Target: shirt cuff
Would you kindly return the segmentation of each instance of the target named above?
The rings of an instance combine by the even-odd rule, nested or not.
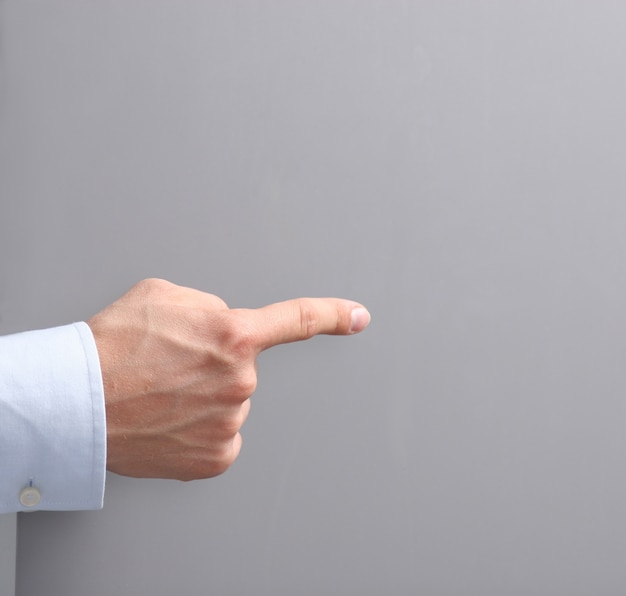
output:
[[[55,328],[0,337],[0,512],[46,510],[100,509],[103,503],[106,467],[106,422],[103,383],[95,340],[88,325],[82,322]]]

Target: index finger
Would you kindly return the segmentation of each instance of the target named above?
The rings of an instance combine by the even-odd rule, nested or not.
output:
[[[360,303],[338,298],[300,298],[272,304],[258,309],[247,311],[255,327],[259,352],[276,345],[305,340],[319,334],[350,335],[362,331],[369,323],[371,318],[369,312]]]

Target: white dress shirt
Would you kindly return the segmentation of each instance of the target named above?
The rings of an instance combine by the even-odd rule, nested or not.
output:
[[[99,359],[93,335],[86,322],[0,337],[0,513],[20,511],[48,510],[97,509],[102,507],[104,491],[106,462],[106,425],[104,395]]]

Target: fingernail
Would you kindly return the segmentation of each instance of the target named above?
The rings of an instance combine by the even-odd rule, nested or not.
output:
[[[363,330],[370,323],[371,317],[370,313],[366,309],[362,307],[357,307],[352,310],[351,317],[350,333],[357,333]]]

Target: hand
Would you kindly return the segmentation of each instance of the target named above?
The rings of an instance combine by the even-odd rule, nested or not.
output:
[[[365,329],[370,319],[368,312],[356,302],[331,298],[290,300],[254,310],[230,309],[219,297],[154,279],[140,282],[121,298],[88,321],[98,348],[104,382],[107,428],[107,469],[128,476],[170,478],[185,480],[212,477],[225,471],[235,460],[241,448],[240,430],[250,410],[250,397],[257,386],[256,359],[260,352],[278,344],[308,339],[317,334],[349,335]]]

